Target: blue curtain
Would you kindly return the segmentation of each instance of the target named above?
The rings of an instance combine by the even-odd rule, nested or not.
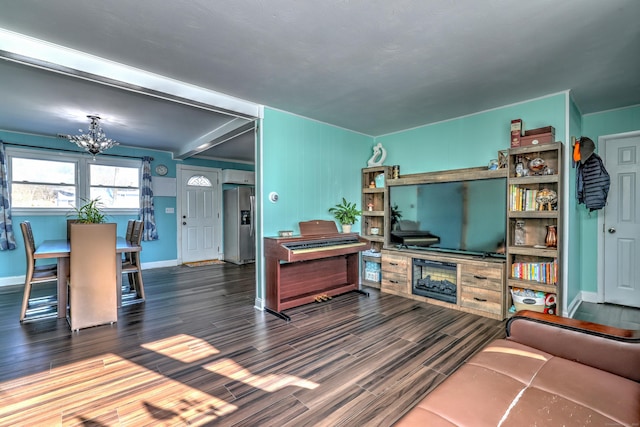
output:
[[[144,222],[143,241],[158,240],[158,235],[156,227],[155,218],[153,197],[151,169],[151,158],[146,156],[142,160],[142,184],[140,198],[140,219]]]
[[[10,201],[8,187],[8,169],[4,148],[4,144],[0,140],[0,250],[12,250],[16,249],[16,245],[13,230],[10,209]]]

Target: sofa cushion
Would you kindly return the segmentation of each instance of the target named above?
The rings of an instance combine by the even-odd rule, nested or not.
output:
[[[625,378],[581,364],[556,357],[544,352],[513,341],[496,340],[482,350],[442,383],[403,418],[398,422],[396,426],[499,426],[548,425],[632,425],[640,420],[640,384]]]
[[[559,396],[597,412],[616,422],[612,424],[632,425],[640,419],[640,383],[597,369],[578,363],[555,357],[547,362],[534,379],[530,386],[554,396]]]
[[[500,425],[502,427],[543,426],[573,426],[577,427],[590,426],[613,426],[620,425],[611,419],[585,406],[576,403],[561,396],[543,391],[535,388],[526,388],[520,396]]]
[[[554,356],[536,349],[511,341],[500,339],[494,341],[466,363],[485,367],[504,374],[518,380],[524,384],[529,384],[545,363]]]
[[[497,426],[510,404],[525,386],[521,382],[494,370],[471,364],[465,364],[441,384],[412,410],[406,418],[402,419],[398,426],[409,426],[418,425],[423,426],[440,425]],[[451,424],[445,424],[442,420],[447,420]]]

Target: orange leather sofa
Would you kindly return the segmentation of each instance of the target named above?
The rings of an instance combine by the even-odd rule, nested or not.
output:
[[[522,311],[507,321],[507,338],[496,340],[470,359],[402,418],[395,426],[475,426],[640,426],[640,333],[536,312]]]

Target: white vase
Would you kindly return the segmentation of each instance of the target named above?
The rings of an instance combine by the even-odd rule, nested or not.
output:
[[[342,232],[345,233],[350,233],[351,231],[352,225],[350,224],[342,224]]]

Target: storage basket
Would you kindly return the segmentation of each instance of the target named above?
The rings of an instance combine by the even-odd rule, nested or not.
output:
[[[375,282],[381,282],[381,265],[378,263],[366,261],[365,264],[365,273],[364,271],[365,280]]]
[[[529,310],[537,312],[545,312],[545,297],[519,295],[518,292],[511,289],[512,298],[516,311],[523,310]]]
[[[365,280],[375,282],[380,282],[381,280],[380,271],[365,271]]]

